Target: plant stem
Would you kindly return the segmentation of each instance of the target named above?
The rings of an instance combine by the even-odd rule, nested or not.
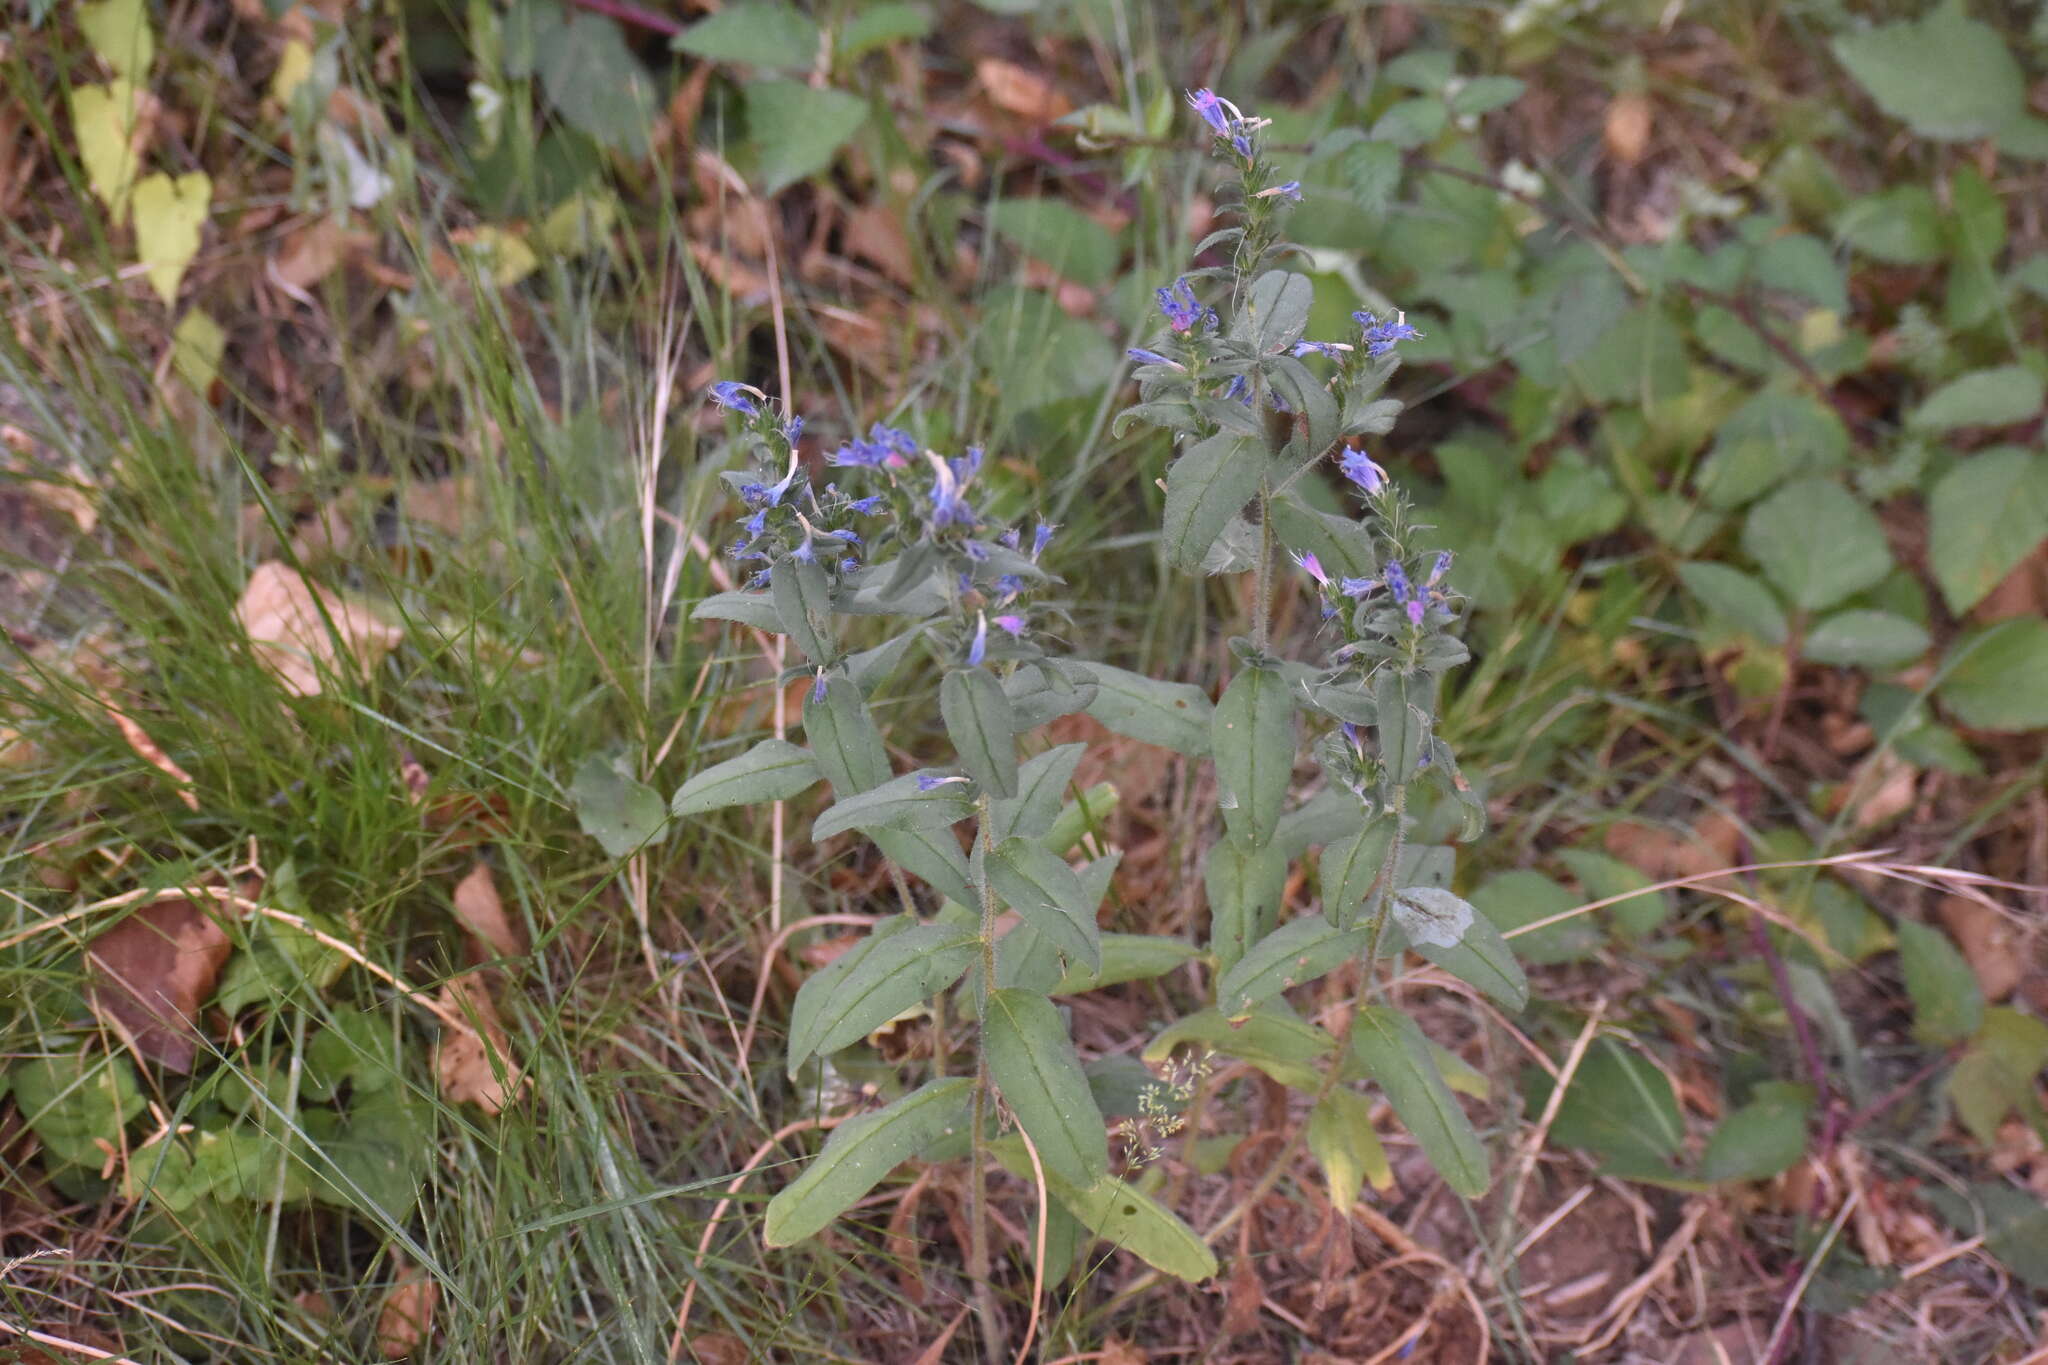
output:
[[[986,1180],[986,1123],[992,1087],[986,1050],[977,1038],[970,1163],[969,1247],[966,1270],[972,1286],[973,1305],[989,1359],[1000,1360],[1008,1354],[1005,1336],[992,1294]],[[995,899],[986,874],[986,859],[989,853],[990,801],[985,792],[978,797],[975,872],[975,885],[980,905],[980,963],[975,982],[977,1023],[985,1021],[995,968]]]
[[[1255,592],[1253,630],[1254,645],[1262,652],[1269,647],[1274,542],[1270,512],[1271,498],[1270,481],[1262,479],[1258,497],[1260,519],[1259,546],[1255,569]]]

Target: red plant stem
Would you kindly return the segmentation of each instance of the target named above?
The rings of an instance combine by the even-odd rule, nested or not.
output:
[[[682,32],[685,26],[680,22],[665,15],[651,11],[623,0],[569,0],[571,6],[611,18],[622,23],[672,37]]]

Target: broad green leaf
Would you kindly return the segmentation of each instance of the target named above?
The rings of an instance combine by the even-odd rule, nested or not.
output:
[[[1019,768],[1017,796],[992,802],[990,812],[991,839],[998,843],[1015,834],[1039,839],[1052,829],[1065,802],[1066,792],[1078,764],[1086,750],[1085,742],[1057,746],[1024,762]]]
[[[1550,329],[1559,364],[1571,365],[1597,342],[1629,311],[1630,297],[1619,276],[1605,261],[1588,261],[1586,268],[1576,271],[1560,284],[1550,302]]]
[[[302,998],[301,992],[318,992],[333,984],[348,966],[348,958],[313,935],[291,924],[264,915],[249,925],[247,946],[231,958],[221,975],[212,1006],[232,1017],[252,1005]],[[319,913],[300,909],[299,913],[309,928],[335,938],[346,938],[346,927]]]
[[[1256,493],[1268,461],[1259,442],[1235,433],[1222,433],[1193,444],[1167,469],[1166,495],[1161,534],[1172,564],[1191,572],[1200,571],[1210,549],[1230,521]]]
[[[752,81],[744,88],[748,138],[757,153],[756,170],[769,196],[826,168],[840,150],[865,123],[869,113],[868,103],[857,95],[829,88],[816,88],[799,81],[777,79]]]
[[[67,1042],[64,1051],[14,1062],[9,1071],[16,1110],[53,1157],[97,1170],[105,1161],[105,1152],[95,1140],[121,1148],[123,1127],[147,1105],[131,1062],[125,1056],[78,1052]]]
[[[764,68],[792,68],[807,71],[818,58],[820,35],[817,24],[802,11],[779,0],[739,0],[691,25],[671,39],[670,47],[710,61],[742,64]]]
[[[1429,741],[1433,709],[1428,678],[1404,673],[1390,665],[1378,673],[1375,684],[1376,733],[1382,761],[1394,782],[1411,781]]]
[[[1717,614],[1764,644],[1781,647],[1790,635],[1784,612],[1770,588],[1753,576],[1723,564],[1711,562],[1690,562],[1679,565],[1678,574],[1692,596]]]
[[[1597,1037],[1589,1047],[1558,1110],[1550,1132],[1552,1144],[1592,1151],[1622,1174],[1667,1175],[1684,1137],[1684,1124],[1670,1080],[1655,1065],[1611,1037]],[[1552,1088],[1551,1077],[1537,1069],[1531,1072],[1526,1095],[1531,1112],[1543,1112]]]
[[[1564,849],[1557,854],[1580,883],[1585,900],[1604,900],[1652,886],[1652,880],[1637,869],[1604,853],[1586,849]],[[1596,913],[1606,917],[1626,935],[1639,936],[1653,930],[1669,917],[1672,908],[1667,892],[1646,892],[1615,903]]]
[[[636,157],[646,155],[649,130],[657,109],[653,85],[645,69],[627,46],[616,21],[598,14],[576,10],[561,14],[536,42],[535,64],[548,100],[570,126],[601,144]]]
[[[1454,1191],[1470,1199],[1484,1195],[1490,1181],[1489,1162],[1477,1136],[1438,1069],[1418,1025],[1406,1015],[1381,1005],[1360,1009],[1351,1032],[1353,1054],[1373,1080],[1377,1082],[1425,1155]]]
[[[154,37],[144,0],[81,0],[74,9],[75,20],[81,34],[117,77],[139,85],[146,82],[154,56]]]
[[[691,610],[691,620],[713,619],[733,621],[775,634],[787,634],[786,630],[775,608],[772,594],[758,591],[728,591],[714,594],[699,601]]]
[[[72,87],[69,102],[79,158],[90,186],[116,222],[125,221],[138,164],[134,143],[138,122],[138,88],[128,80],[118,79],[103,85],[80,85]]]
[[[1049,1193],[1092,1233],[1116,1247],[1131,1252],[1156,1269],[1193,1283],[1215,1276],[1218,1268],[1213,1253],[1183,1220],[1118,1176],[1108,1175],[1085,1187],[1073,1184],[1048,1168],[1045,1178]],[[1014,1153],[1000,1144],[995,1149],[1006,1167],[1023,1179],[1031,1179],[1031,1169],[1020,1151]]]
[[[2044,402],[2044,380],[2033,370],[2019,363],[1964,374],[1937,389],[1910,415],[1909,424],[1920,431],[1941,432],[1970,427],[2002,427],[2024,422],[2039,412]]]
[[[1810,661],[1829,665],[1884,668],[1901,665],[1922,656],[1932,643],[1926,630],[1918,624],[1893,612],[1853,609],[1836,613],[1820,622],[1803,641],[1802,655]]]
[[[1850,248],[1889,264],[1924,265],[1940,260],[1944,252],[1939,208],[1930,189],[1920,184],[1903,184],[1851,201],[1833,220],[1834,231]]]
[[[2048,1024],[2004,1005],[1988,1009],[1981,1028],[1951,1073],[1945,1088],[1963,1125],[1987,1147],[1994,1143],[2005,1118],[2016,1111],[2037,1128],[2042,1121],[2041,1102],[2035,1090],[2035,1078],[2048,1061]]]
[[[833,607],[831,588],[823,567],[819,564],[787,560],[776,566],[771,585],[771,594],[777,614],[793,643],[815,664],[830,664],[837,655],[836,638],[832,621]]]
[[[1366,949],[1371,930],[1363,926],[1340,930],[1321,915],[1309,915],[1289,922],[1250,947],[1239,961],[1220,975],[1215,988],[1219,1009],[1232,1020],[1248,1017],[1256,1007],[1280,994],[1285,989],[1317,979]]]
[[[1177,1046],[1192,1043],[1247,1062],[1281,1084],[1311,1093],[1320,1087],[1323,1066],[1336,1045],[1330,1034],[1301,1018],[1280,1001],[1253,1011],[1248,1019],[1232,1020],[1215,1008],[1198,1011],[1166,1029],[1144,1050],[1144,1059],[1155,1064],[1169,1059]]]
[[[1100,941],[1102,960],[1099,971],[1073,965],[1048,991],[1054,995],[1076,994],[1130,981],[1152,979],[1166,974],[1202,955],[1195,946],[1180,940],[1148,934],[1104,933]]]
[[[584,833],[597,840],[610,858],[625,858],[661,833],[668,818],[667,806],[658,793],[633,777],[624,765],[624,759],[613,760],[592,753],[579,764],[567,793]]]
[[[1449,105],[1451,112],[1462,117],[1480,115],[1503,107],[1519,99],[1526,89],[1525,81],[1511,76],[1494,75],[1478,77],[1463,81],[1450,96]]]
[[[821,840],[849,830],[901,829],[906,830],[937,829],[954,824],[972,814],[974,805],[967,782],[942,780],[948,775],[923,769],[890,780],[874,788],[840,800],[820,814],[813,825],[813,840]],[[919,779],[940,782],[928,790],[919,788]]]
[[[1232,322],[1232,333],[1250,342],[1261,353],[1270,355],[1290,349],[1303,336],[1314,301],[1314,285],[1305,275],[1273,269],[1253,279],[1241,315]]]
[[[1096,688],[1092,682],[1083,683],[1069,677],[1067,672],[1050,661],[1023,664],[1002,680],[1003,690],[1010,699],[1020,733],[1062,716],[1084,710],[1095,700]]]
[[[1743,547],[1762,567],[1766,577],[1797,607],[1810,611],[1822,610],[1880,581],[1892,570],[1892,557],[1882,529],[1869,509],[1840,486],[1825,478],[1807,478],[1784,487],[1751,509],[1743,530]]]
[[[847,671],[865,697],[870,697],[894,672],[922,632],[913,628],[896,636],[878,646],[849,655],[846,660]]]
[[[1371,1120],[1372,1103],[1354,1091],[1341,1086],[1328,1092],[1312,1111],[1306,1129],[1307,1146],[1324,1171],[1332,1207],[1346,1214],[1357,1201],[1367,1179],[1381,1193],[1392,1187],[1393,1171]]]
[[[922,829],[877,828],[866,831],[867,836],[885,856],[912,875],[924,881],[942,896],[959,905],[973,905],[976,899],[970,880],[968,862],[952,832],[944,828]]]
[[[2023,114],[2025,95],[2024,76],[2007,43],[1993,27],[1969,18],[1958,3],[1935,6],[1922,19],[1896,22],[1841,35],[1832,40],[1833,53],[1884,112],[1907,123],[1917,133],[1930,139],[1964,141],[1996,134]]]
[[[821,1035],[820,1010],[833,998],[848,975],[886,939],[918,926],[919,922],[912,914],[891,915],[878,921],[868,934],[804,980],[791,1006],[787,1030],[790,1045],[786,1059],[788,1074],[793,1078],[813,1050],[810,1043]],[[795,1044],[798,1039],[806,1040],[801,1052]]]
[[[856,684],[846,678],[835,676],[828,680],[826,698],[821,702],[811,700],[807,691],[803,714],[803,724],[814,759],[840,800],[875,788],[889,780],[892,770],[880,732]]]
[[[1543,874],[1527,869],[1518,869],[1495,876],[1477,888],[1469,898],[1473,905],[1512,940],[1521,959],[1540,966],[1579,959],[1594,951],[1600,938],[1589,916],[1581,916],[1526,934],[1515,933],[1520,927],[1572,909],[1582,902],[1576,895]]]
[[[1314,554],[1326,572],[1339,577],[1370,577],[1376,575],[1378,563],[1370,534],[1358,522],[1311,508],[1302,502],[1300,490],[1292,488],[1275,496],[1271,504],[1274,528],[1289,550]]]
[[[1929,498],[1929,565],[1951,611],[1959,615],[1977,604],[2048,536],[2048,457],[2008,445],[1965,456],[1936,483]]]
[[[1005,410],[1025,412],[1064,400],[1100,394],[1105,377],[1122,358],[1103,334],[1097,321],[1069,316],[1049,291],[1004,285],[992,291],[983,302],[973,346],[976,363],[998,388]]]
[[[1966,1236],[1983,1236],[1985,1249],[2006,1270],[2034,1291],[2048,1290],[2048,1205],[2032,1190],[1989,1181],[1969,1185],[1967,1198],[1941,1183],[1929,1181],[1920,1192],[1924,1201],[1938,1210],[1946,1221]]]
[[[202,1199],[267,1201],[279,1188],[278,1162],[285,1157],[285,1149],[248,1124],[209,1125],[189,1134],[165,1137],[132,1152],[123,1172],[122,1197],[136,1200],[146,1193],[174,1212],[188,1211]],[[286,1200],[304,1199],[309,1192],[302,1169],[287,1169],[283,1185]]]
[[[1107,1130],[1058,1009],[1045,997],[1020,990],[995,990],[989,995],[982,1036],[990,1071],[1001,1096],[1032,1141],[1048,1171],[1076,1186],[1087,1187],[1108,1174]]]
[[[1527,979],[1511,948],[1492,921],[1446,890],[1416,886],[1397,892],[1393,902],[1393,914],[1416,953],[1507,1006],[1511,1012],[1520,1012],[1528,1003]],[[1428,908],[1430,925],[1437,931],[1431,940],[1419,935],[1414,910]],[[1455,926],[1458,933],[1454,942],[1441,942]]]
[[[921,39],[932,31],[933,21],[929,10],[925,5],[899,0],[886,0],[885,3],[866,5],[840,31],[837,40],[840,57],[849,63],[870,51],[894,42]]]
[[[1812,1105],[1812,1092],[1805,1086],[1773,1081],[1757,1085],[1752,1101],[1726,1115],[1713,1133],[1701,1158],[1700,1176],[1709,1181],[1743,1181],[1767,1179],[1791,1168],[1806,1152],[1808,1118]]]
[[[1018,794],[1018,768],[1015,739],[1017,724],[1010,703],[994,676],[979,667],[949,671],[941,682],[940,713],[962,766],[991,798],[1012,798]]]
[[[1896,925],[1901,972],[1914,1008],[1913,1036],[1930,1046],[1943,1047],[1959,1042],[1976,1033],[1984,1020],[1985,1004],[1974,972],[1961,954],[1940,931],[1915,921],[1901,920]]]
[[[1325,845],[1318,862],[1319,888],[1326,920],[1345,928],[1355,924],[1391,853],[1398,821],[1389,814],[1369,820],[1354,836]]]
[[[1811,236],[1797,233],[1771,237],[1756,249],[1749,266],[1751,280],[1766,289],[1791,294],[1839,315],[1849,311],[1842,265],[1821,241]]]
[[[1285,678],[1279,671],[1247,665],[1238,672],[1216,705],[1213,716],[1211,747],[1227,823],[1255,847],[1269,844],[1275,835],[1291,780],[1296,750],[1292,701]]]
[[[862,1040],[871,1032],[954,984],[974,961],[979,938],[971,929],[934,922],[914,925],[877,940],[844,974],[834,980],[828,993],[802,1015],[807,1027],[801,1035],[792,1028],[789,1044],[789,1066],[792,1073],[809,1055],[828,1055]]]
[[[1093,683],[1097,691],[1086,712],[1113,732],[1198,759],[1210,754],[1212,705],[1206,693],[1192,685],[1158,681],[1130,671],[1098,663],[1072,664],[1062,661],[1062,668],[1076,683]]]
[[[1090,286],[1101,286],[1114,274],[1121,252],[1114,234],[1064,199],[1044,196],[998,198],[988,205],[988,227],[1024,254],[1043,263],[1063,277]]]
[[[2032,618],[2014,618],[1964,638],[1949,650],[1947,672],[1938,690],[1941,700],[1960,722],[1975,729],[2008,732],[2028,731],[2048,725],[2048,622]]]
[[[1454,948],[1461,942],[1472,927],[1476,917],[1472,906],[1444,888],[1419,886],[1400,889],[1393,898],[1392,916],[1410,943],[1416,947]]]
[[[409,1216],[418,1201],[435,1148],[433,1110],[404,1087],[395,1085],[372,1091],[354,1090],[344,1112],[317,1110],[306,1113],[302,1120],[312,1141],[306,1157],[305,1185],[313,1200],[384,1219],[401,1221]],[[318,1119],[328,1119],[328,1124],[315,1126]]]
[[[1094,972],[1102,967],[1100,933],[1096,920],[1096,902],[1090,901],[1080,879],[1066,862],[1035,841],[1014,836],[994,848],[987,859],[988,880],[998,896],[1073,961],[1084,964]]]
[[[973,1081],[965,1076],[934,1080],[878,1112],[843,1121],[829,1136],[822,1151],[796,1180],[775,1196],[767,1207],[763,1239],[771,1247],[789,1246],[819,1232],[902,1163],[942,1139],[967,1127],[971,1120]]]
[[[1301,855],[1311,847],[1328,845],[1350,837],[1359,830],[1362,811],[1359,800],[1347,790],[1336,784],[1329,784],[1284,816],[1274,842],[1290,859]]]
[[[1204,880],[1210,914],[1209,947],[1221,970],[1228,970],[1240,961],[1252,946],[1267,937],[1277,925],[1290,859],[1272,843],[1251,849],[1232,839],[1220,839],[1211,845],[1204,861]]]
[[[783,740],[764,739],[743,755],[709,767],[686,781],[673,796],[669,811],[676,816],[694,815],[734,805],[772,802],[791,798],[814,784],[820,776],[815,760],[807,750]]]

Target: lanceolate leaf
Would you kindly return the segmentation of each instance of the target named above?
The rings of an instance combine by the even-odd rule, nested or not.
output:
[[[1106,1127],[1058,1009],[1044,996],[1017,990],[991,991],[983,1024],[983,1041],[991,1074],[1002,1097],[1033,1142],[1048,1170],[1080,1188],[1091,1185],[1108,1172]]]
[[[1306,276],[1286,271],[1269,271],[1253,281],[1242,315],[1233,324],[1233,332],[1251,341],[1260,352],[1271,354],[1285,350],[1301,338],[1306,327],[1314,296],[1313,284]]]
[[[692,620],[728,620],[777,634],[787,633],[775,607],[772,595],[766,592],[728,591],[706,597],[696,604],[691,613]]]
[[[1299,1017],[1279,1001],[1256,1010],[1246,1020],[1231,1020],[1216,1008],[1201,1011],[1164,1030],[1145,1050],[1144,1059],[1155,1063],[1165,1060],[1183,1043],[1200,1043],[1222,1054],[1248,1062],[1279,1083],[1312,1093],[1321,1083],[1322,1071],[1336,1043],[1330,1034]]]
[[[1353,1053],[1378,1084],[1429,1160],[1457,1193],[1473,1199],[1485,1193],[1490,1180],[1489,1163],[1483,1146],[1431,1058],[1427,1042],[1417,1025],[1406,1015],[1381,1005],[1361,1009],[1352,1030]]]
[[[1147,934],[1113,934],[1101,935],[1102,966],[1098,972],[1074,966],[1050,988],[1050,995],[1076,994],[1129,981],[1157,978],[1201,955],[1194,945],[1178,940]]]
[[[828,1054],[851,1045],[910,1008],[953,985],[972,963],[979,939],[970,929],[942,923],[918,924],[879,941],[831,988],[830,994],[806,1015],[807,1027],[802,1035],[792,1032],[789,1045],[789,1064],[792,1070],[811,1054]]]
[[[941,714],[962,766],[993,798],[1011,798],[1017,795],[1018,767],[1015,749],[1016,722],[1009,701],[996,679],[982,668],[948,671],[940,687]]]
[[[1394,899],[1393,916],[1411,942],[1420,947],[1452,948],[1458,945],[1477,917],[1472,906],[1442,887],[1409,887],[1399,892]]]
[[[1326,920],[1346,928],[1356,923],[1371,891],[1389,857],[1398,822],[1389,815],[1382,815],[1369,822],[1354,836],[1325,846],[1318,864],[1320,890]]]
[[[1220,977],[1216,989],[1219,1009],[1232,1019],[1244,1017],[1260,1004],[1288,988],[1318,978],[1365,949],[1370,935],[1367,928],[1338,929],[1322,916],[1307,916],[1286,924],[1249,949],[1243,958]]]
[[[1295,753],[1293,707],[1284,677],[1277,671],[1248,666],[1241,670],[1216,705],[1212,728],[1212,745],[1218,778],[1225,792],[1236,802],[1234,815],[1226,805],[1226,821],[1256,847],[1270,843],[1277,829],[1291,777]]]
[[[867,831],[868,836],[885,856],[956,904],[971,907],[976,899],[970,883],[967,859],[952,832],[944,828],[930,829],[876,829]]]
[[[965,1076],[933,1081],[878,1112],[848,1120],[834,1130],[819,1155],[799,1177],[769,1202],[763,1236],[769,1246],[785,1247],[817,1233],[870,1190],[895,1167],[945,1137],[966,1127],[971,1119],[972,1080]]]
[[[839,801],[819,815],[813,826],[813,838],[821,840],[852,829],[936,829],[955,823],[971,814],[974,806],[965,782],[948,782],[925,791],[918,786],[918,778],[937,779],[945,775],[922,771],[897,777],[873,789]]]
[[[1078,1186],[1048,1168],[1046,1174],[1047,1191],[1092,1233],[1118,1247],[1131,1252],[1155,1268],[1193,1283],[1213,1276],[1218,1268],[1214,1256],[1196,1233],[1178,1217],[1118,1176],[1108,1174],[1088,1186]],[[1020,1144],[1005,1138],[991,1148],[1011,1173],[1029,1181],[1034,1175]]]
[[[1062,670],[1077,683],[1094,683],[1095,695],[1086,712],[1113,732],[1195,758],[1207,756],[1210,746],[1210,719],[1213,709],[1207,695],[1192,685],[1162,682],[1122,669],[1096,663],[1078,664],[1062,660]]]
[[[831,589],[823,568],[817,564],[788,560],[776,566],[771,588],[774,605],[792,640],[809,660],[821,664],[831,662],[836,656],[833,642]]]
[[[1100,935],[1095,916],[1095,902],[1089,901],[1078,877],[1064,861],[1034,841],[1014,836],[995,848],[987,859],[988,878],[997,895],[1066,955],[1096,971],[1102,966]]]
[[[678,816],[693,815],[729,806],[783,800],[798,794],[819,780],[818,766],[808,751],[787,741],[770,738],[762,741],[746,753],[696,774],[679,788],[671,802],[671,812]]]
[[[793,1078],[812,1050],[807,1043],[799,1053],[796,1040],[813,1040],[821,1034],[820,1012],[849,974],[885,940],[917,926],[918,921],[910,914],[898,914],[878,921],[864,939],[848,948],[805,980],[799,989],[791,1008],[788,1027],[789,1048],[786,1069]]]
[[[1172,562],[1184,570],[1199,572],[1207,553],[1229,521],[1255,495],[1268,459],[1260,443],[1241,435],[1223,432],[1190,446],[1168,470],[1162,536]]]
[[[873,789],[891,778],[891,769],[882,737],[856,684],[847,678],[830,677],[826,697],[822,702],[810,700],[807,692],[802,722],[816,763],[840,800]]]
[[[1250,850],[1235,840],[1225,839],[1212,844],[1205,861],[1204,878],[1210,913],[1210,950],[1221,968],[1226,970],[1240,961],[1251,947],[1274,931],[1290,862],[1282,850],[1272,843]]]
[[[1347,1212],[1358,1198],[1364,1181],[1369,1178],[1377,1191],[1390,1188],[1394,1174],[1371,1120],[1371,1101],[1347,1088],[1339,1087],[1327,1093],[1310,1114],[1306,1135],[1310,1150],[1323,1168],[1333,1208]]]
[[[1395,898],[1395,912],[1413,948],[1425,958],[1517,1012],[1526,1007],[1528,996],[1527,978],[1507,942],[1492,921],[1465,902],[1441,889],[1416,887],[1402,890]],[[1402,908],[1442,903],[1453,900],[1462,910],[1462,925],[1457,942],[1449,945],[1419,937],[1409,917],[1401,917]]]
[[[998,843],[1014,834],[1035,838],[1045,835],[1054,824],[1065,801],[1066,792],[1086,745],[1080,742],[1058,746],[1020,765],[1017,796],[991,802],[991,838]]]
[[[1418,761],[1426,749],[1430,728],[1429,684],[1426,678],[1404,674],[1390,667],[1380,673],[1376,682],[1377,735],[1382,760],[1395,782],[1404,783],[1413,779]]]

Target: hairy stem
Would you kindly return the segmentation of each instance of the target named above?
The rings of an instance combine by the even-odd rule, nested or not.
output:
[[[1253,623],[1253,638],[1255,646],[1262,652],[1269,647],[1274,541],[1270,513],[1271,493],[1268,481],[1262,480],[1258,498],[1259,518],[1259,546],[1255,569],[1255,593]]]
[[[972,1288],[973,1304],[988,1357],[999,1361],[1008,1353],[1005,1335],[993,1298],[988,1228],[986,1131],[992,1088],[986,1049],[977,1041],[971,1140],[968,1275]],[[990,801],[985,792],[978,797],[977,850],[975,884],[980,906],[980,962],[975,981],[976,1021],[985,1021],[995,969],[995,899],[986,874],[986,859],[989,853]]]

